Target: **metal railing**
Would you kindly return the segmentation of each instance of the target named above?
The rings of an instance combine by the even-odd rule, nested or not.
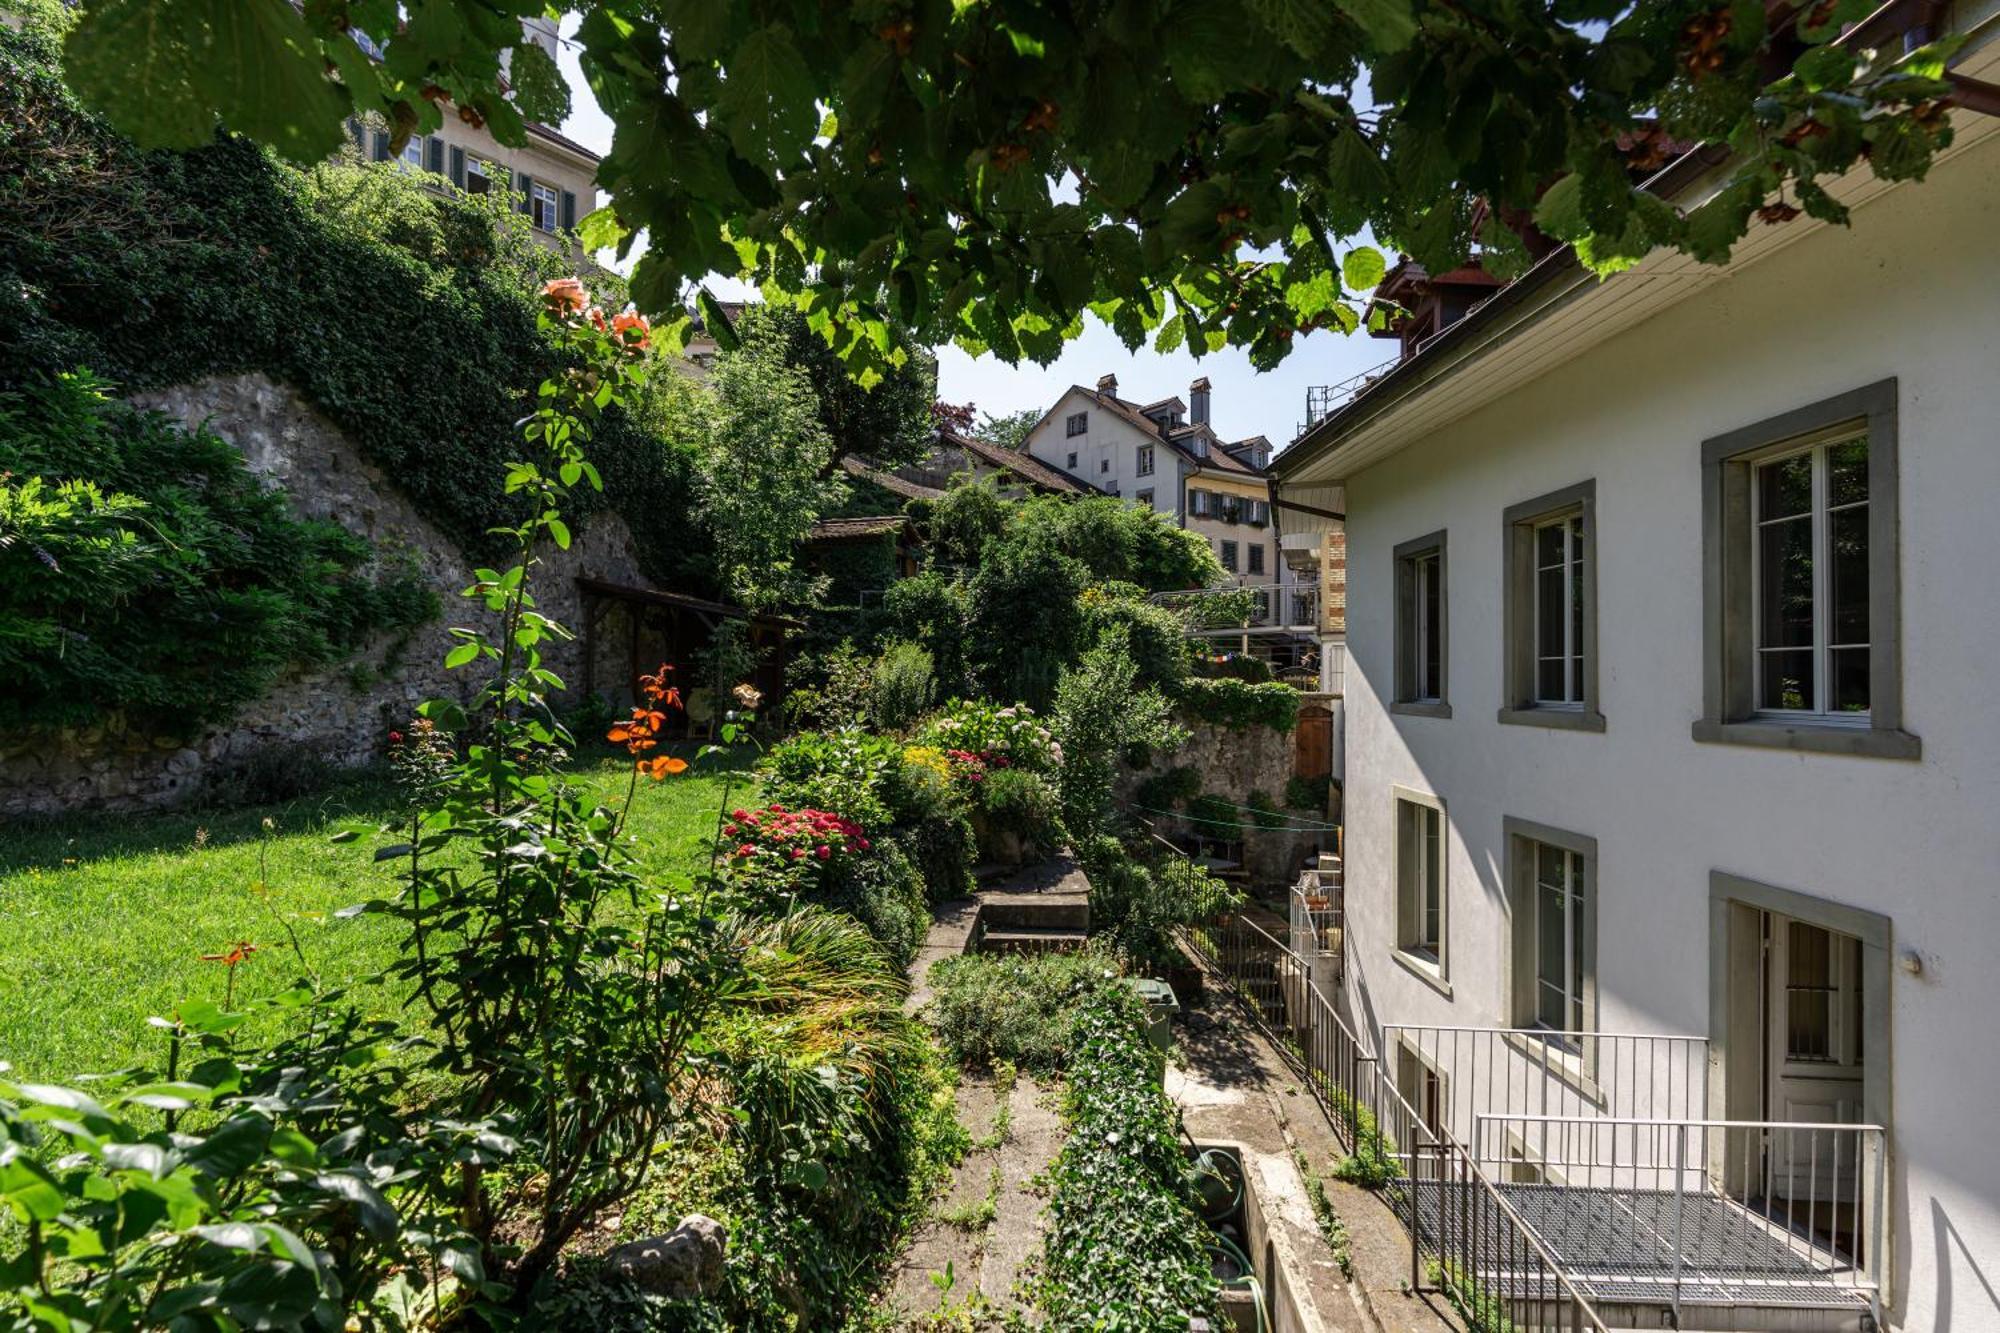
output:
[[[1500,1159],[1479,1158],[1476,1165],[1511,1184],[1506,1192],[1597,1300],[1669,1304],[1679,1319],[1682,1305],[1866,1306],[1879,1327],[1886,1251],[1887,1136],[1879,1125],[1573,1115],[1481,1114],[1477,1142],[1507,1145]]]
[[[1488,1139],[1499,1130],[1499,1116],[1616,1116],[1652,1120],[1698,1120],[1708,1115],[1708,1040],[1695,1036],[1603,1033],[1568,1034],[1541,1028],[1512,1029],[1390,1024],[1382,1028],[1382,1047],[1398,1085],[1407,1091],[1420,1087],[1440,1126],[1483,1163],[1505,1162],[1511,1145]]]
[[[1338,855],[1322,855],[1319,866],[1308,869],[1290,891],[1290,947],[1305,961],[1311,981],[1324,991],[1333,992],[1343,983],[1345,947],[1344,905]]]
[[[1376,365],[1368,368],[1332,385],[1308,386],[1306,397],[1306,416],[1296,432],[1294,439],[1303,435],[1321,420],[1331,415],[1399,363],[1403,358],[1400,353]]]
[[[1185,932],[1185,943],[1247,1001],[1265,1025],[1286,1041],[1306,1067],[1306,1081],[1350,1156],[1351,1176],[1379,1188],[1408,1226],[1411,1238],[1410,1284],[1416,1289],[1441,1292],[1475,1333],[1587,1330],[1606,1333],[1606,1326],[1539,1236],[1495,1185],[1484,1168],[1436,1122],[1407,1101],[1311,977],[1307,960],[1239,911]]]

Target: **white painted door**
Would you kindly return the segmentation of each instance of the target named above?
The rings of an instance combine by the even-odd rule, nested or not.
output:
[[[1861,948],[1858,939],[1798,919],[1772,914],[1768,919],[1767,1067],[1769,1078],[1769,1120],[1819,1124],[1860,1122],[1862,1116]],[[1844,1213],[1856,1200],[1858,1139],[1853,1134],[1775,1130],[1766,1154],[1770,1196],[1821,1217],[1829,1207]]]

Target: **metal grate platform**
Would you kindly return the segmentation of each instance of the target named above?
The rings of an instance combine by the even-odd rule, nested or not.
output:
[[[1852,1266],[1829,1266],[1823,1245],[1817,1257],[1762,1215],[1721,1194],[1496,1182],[1494,1188],[1541,1240],[1578,1293],[1594,1304],[1622,1303],[1868,1309],[1871,1301]],[[1421,1227],[1433,1234],[1465,1227],[1478,1202],[1474,1188],[1457,1180],[1396,1180],[1390,1194],[1406,1225],[1411,1225],[1412,1198]],[[1541,1274],[1510,1274],[1502,1263],[1478,1262],[1480,1281],[1508,1297],[1533,1298],[1547,1286]]]

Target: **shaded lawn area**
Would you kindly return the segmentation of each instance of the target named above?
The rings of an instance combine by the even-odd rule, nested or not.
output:
[[[44,825],[0,826],[0,1060],[13,1064],[12,1078],[52,1082],[164,1059],[164,1041],[145,1021],[190,997],[223,1001],[226,968],[199,958],[248,939],[261,949],[237,970],[237,999],[283,990],[301,975],[284,933],[289,921],[309,961],[329,986],[367,978],[394,960],[394,921],[368,916],[336,921],[336,910],[394,892],[395,881],[372,857],[379,838],[330,845],[329,825],[357,817],[380,821],[398,808],[386,779],[378,777],[284,804],[225,811],[82,817]],[[641,784],[628,827],[649,876],[675,884],[704,867],[725,782],[733,783],[732,803],[750,803],[749,751],[702,760],[681,777]],[[569,777],[608,804],[623,801],[630,760],[607,755],[574,761]],[[364,1010],[393,1014],[401,997],[372,985],[356,992]],[[677,750],[692,761],[693,746]]]

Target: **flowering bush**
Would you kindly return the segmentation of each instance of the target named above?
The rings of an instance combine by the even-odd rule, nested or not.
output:
[[[1062,751],[1049,730],[1026,704],[999,706],[985,701],[955,700],[926,724],[919,739],[925,745],[940,749],[960,767],[962,776],[971,776],[972,766],[958,755],[978,760],[981,772],[988,768],[1018,766],[1043,774],[1055,773],[1063,761]]]
[[[755,879],[767,881],[774,875],[797,891],[798,880],[806,876],[816,880],[854,855],[868,852],[872,845],[859,824],[831,811],[813,808],[792,809],[775,802],[759,810],[735,809],[722,827],[723,844],[735,868]]]

